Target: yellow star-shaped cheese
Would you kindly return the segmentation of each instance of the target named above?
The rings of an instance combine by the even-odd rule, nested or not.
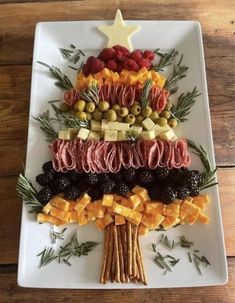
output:
[[[126,25],[123,19],[121,11],[118,9],[116,13],[116,14],[113,25],[102,25],[97,28],[108,37],[108,43],[107,47],[111,47],[115,45],[120,45],[124,46],[130,50],[131,52],[132,50],[132,45],[130,39],[130,37],[140,29],[140,25]]]

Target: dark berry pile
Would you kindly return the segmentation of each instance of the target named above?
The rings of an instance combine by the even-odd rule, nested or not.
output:
[[[196,170],[189,170],[184,168],[180,169],[170,169],[163,167],[159,167],[155,170],[151,170],[143,168],[137,169],[131,168],[123,169],[117,173],[103,173],[99,174],[93,173],[80,173],[73,170],[65,173],[55,171],[51,161],[50,161],[43,164],[43,173],[38,175],[36,178],[37,183],[41,185],[42,189],[38,193],[38,200],[44,205],[56,194],[63,193],[66,199],[75,200],[83,193],[86,192],[90,195],[92,201],[101,199],[103,194],[115,193],[119,195],[126,196],[131,189],[136,185],[142,186],[148,190],[149,195],[152,200],[159,200],[167,204],[170,203],[176,199],[183,199],[190,195],[193,197],[199,195],[199,187],[201,180],[201,173]]]

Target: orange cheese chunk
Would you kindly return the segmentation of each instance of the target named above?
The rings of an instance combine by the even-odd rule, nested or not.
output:
[[[171,217],[165,217],[164,221],[161,223],[162,227],[166,230],[176,225],[180,222],[180,219],[179,218]]]
[[[105,228],[105,223],[104,219],[97,219],[95,222],[96,228],[100,231],[104,230]]]
[[[154,202],[150,203],[147,203],[145,206],[145,213],[148,214],[157,213],[162,214],[163,210],[163,203],[159,202]]]
[[[178,217],[180,212],[180,205],[179,205],[172,203],[173,204],[165,205],[163,207],[163,213],[161,213],[165,216]]]
[[[136,208],[135,210],[139,212],[144,212],[144,207],[143,203],[140,203]]]
[[[51,201],[52,206],[53,206],[64,211],[68,211],[70,206],[70,203],[64,199],[58,196],[55,196]]]
[[[65,223],[65,222],[57,218],[47,214],[42,213],[38,213],[37,216],[37,222],[42,223],[48,223],[59,226],[60,225],[66,224]]]
[[[192,225],[198,220],[199,214],[197,216],[193,216],[189,214],[188,213],[184,219],[184,222],[190,225]]]
[[[45,214],[49,214],[52,207],[51,201],[50,201],[43,207],[43,211]]]
[[[127,218],[130,222],[137,225],[141,222],[142,216],[143,215],[135,210],[131,210]]]
[[[192,203],[185,200],[184,201],[181,205],[181,210],[185,211],[186,213],[195,217],[197,217],[199,215],[200,211],[201,211],[199,207]]]
[[[82,213],[82,212],[90,202],[91,200],[91,198],[86,192],[83,196],[76,201],[77,203],[75,207],[74,208],[79,214]]]
[[[81,225],[86,225],[88,222],[86,214],[86,213],[85,209],[82,213],[77,213],[77,220],[80,226]]]
[[[125,224],[126,219],[125,221],[125,219],[126,218],[120,215],[116,214],[115,215],[115,225],[121,225]]]
[[[70,201],[69,204],[70,204],[69,207],[69,211],[74,209],[74,208],[77,204],[77,202],[75,201]]]
[[[113,203],[113,195],[109,194],[104,194],[103,196],[102,205],[107,207],[111,207]]]
[[[149,230],[150,229],[146,226],[142,224],[140,224],[138,229],[138,233],[140,236],[144,236],[147,235],[147,234]]]
[[[141,203],[142,202],[140,196],[139,197],[136,193],[135,195],[131,195],[129,198],[130,203],[131,207],[131,208],[136,209]]]
[[[207,224],[209,221],[209,217],[208,216],[201,212],[198,217],[198,221],[204,224]]]
[[[105,211],[105,207],[103,206],[102,205],[102,201],[96,200],[98,201],[93,202],[94,206],[94,215],[95,217],[100,219],[103,218],[104,218]]]
[[[95,221],[96,217],[94,213],[94,209],[92,210],[93,209],[88,209],[87,212],[87,220],[90,221],[88,222]]]
[[[109,213],[106,213],[104,217],[105,227],[112,223],[114,221],[112,217]]]
[[[55,207],[52,207],[50,213],[53,216],[65,222],[69,222],[70,217],[70,213],[68,212],[66,212]]]
[[[112,206],[113,212],[123,216],[126,217],[128,217],[131,211],[132,210],[122,205],[115,202],[114,202]]]
[[[148,191],[146,189],[136,185],[132,190],[132,192],[136,194],[141,198],[142,202],[145,202],[149,200]]]
[[[70,215],[69,222],[72,223],[77,223],[78,222],[77,217],[77,211],[75,210],[71,210],[68,212]]]

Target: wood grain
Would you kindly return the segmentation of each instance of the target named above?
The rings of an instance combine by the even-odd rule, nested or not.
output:
[[[21,199],[16,196],[15,188],[17,179],[17,176],[5,176],[0,178],[0,197],[4,197],[1,202],[0,223],[0,243],[4,243],[4,245],[0,245],[0,264],[6,264],[17,263],[18,253],[19,237],[21,214]],[[218,174],[219,181],[221,185],[220,188],[221,203],[223,218],[227,256],[235,256],[235,245],[234,241],[235,227],[235,205],[234,201],[235,191],[234,183],[235,177],[235,169],[219,169]]]
[[[202,288],[203,287],[193,288],[162,289],[120,290],[68,290],[63,290],[49,289],[43,293],[41,289],[20,288],[16,282],[16,270],[13,266],[0,269],[0,303],[10,303],[14,302],[25,303],[31,303],[32,301],[35,303],[48,303],[52,302],[59,303],[65,303],[79,302],[93,303],[94,301],[98,303],[112,303],[116,302],[129,303],[174,303],[178,302],[185,303],[235,303],[235,258],[228,258],[229,283],[224,286],[217,286]]]

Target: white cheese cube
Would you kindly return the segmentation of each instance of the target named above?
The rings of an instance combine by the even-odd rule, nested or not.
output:
[[[59,139],[68,140],[70,140],[70,135],[68,131],[69,130],[60,130],[58,136]]]
[[[104,140],[107,141],[117,141],[117,136],[118,132],[115,130],[105,130],[104,136]]]
[[[103,119],[101,123],[101,131],[104,131],[109,129],[108,126],[108,121],[105,119]]]
[[[101,123],[99,121],[91,120],[90,124],[91,126],[91,130],[94,131],[100,131],[101,129]]]
[[[151,129],[155,131],[155,136],[157,137],[160,133],[164,132],[162,130],[162,127],[157,124],[155,124],[155,126]]]
[[[162,132],[164,132],[169,130],[172,128],[167,124],[161,127]]]
[[[90,131],[90,133],[87,139],[87,140],[91,140],[100,141],[100,134],[99,133],[94,131]]]
[[[141,133],[141,137],[145,140],[151,140],[155,138],[155,131],[153,130],[149,130],[151,131],[144,131]]]
[[[108,122],[108,129],[111,130],[118,130],[118,124],[120,123],[116,122]]]
[[[140,135],[142,131],[142,127],[140,126],[139,126],[133,125],[135,126],[131,126],[130,131],[133,132],[134,132],[135,136],[138,137]]]
[[[77,137],[83,140],[86,140],[88,137],[90,133],[90,130],[85,128],[82,128],[82,126],[79,130]]]
[[[118,141],[127,141],[128,139],[127,132],[125,131],[118,131]]]
[[[142,121],[142,125],[147,131],[152,129],[155,125],[155,123],[149,118],[147,118]]]
[[[178,138],[177,137],[172,129],[169,130],[165,132],[162,132],[158,137],[163,140],[167,140],[174,141]]]
[[[130,126],[130,124],[129,123],[119,122],[118,125],[118,130],[121,131],[125,131],[129,130]]]
[[[70,141],[71,140],[75,139],[78,133],[79,129],[77,128],[68,128],[68,132],[70,137]]]

